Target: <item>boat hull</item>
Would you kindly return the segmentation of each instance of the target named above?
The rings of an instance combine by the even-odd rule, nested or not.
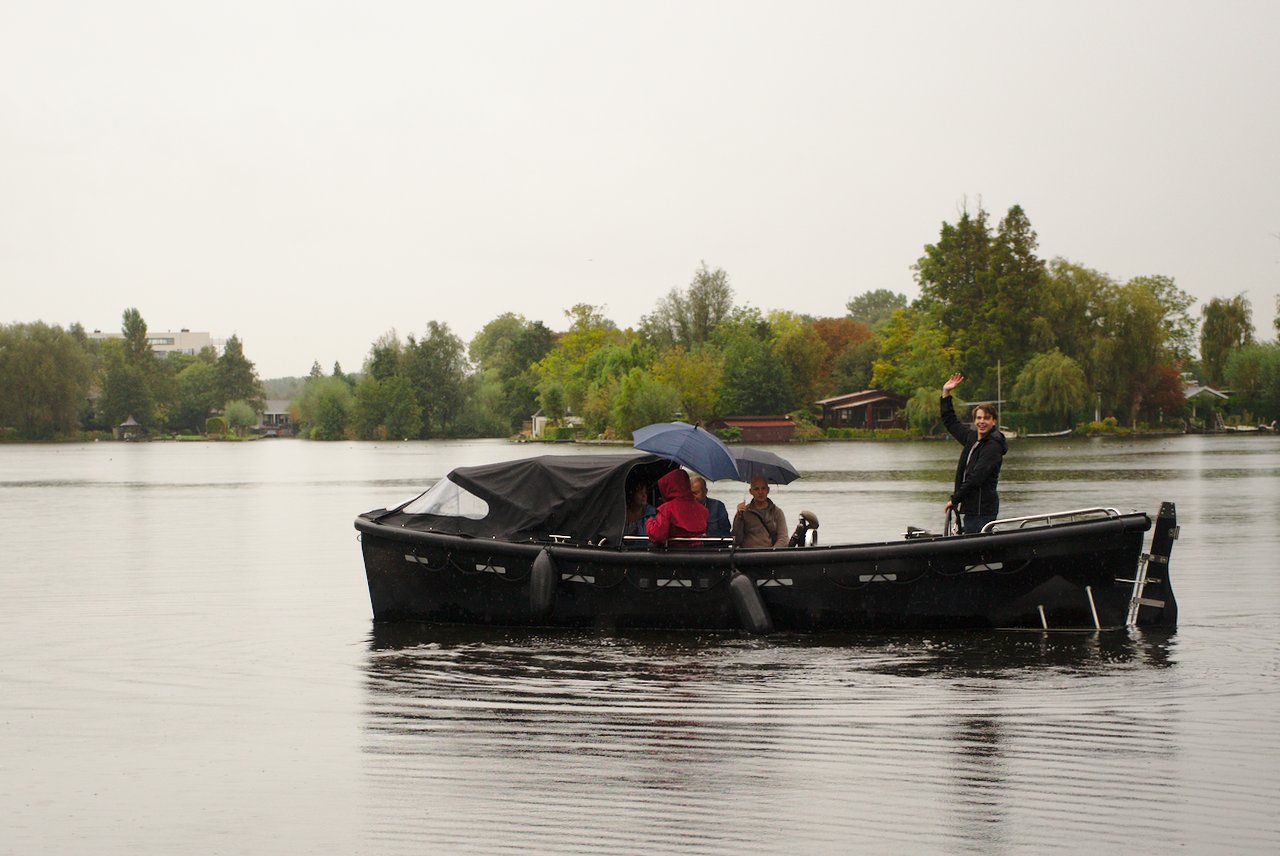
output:
[[[357,518],[374,618],[492,625],[806,632],[1001,628],[1106,630],[1128,625],[1174,627],[1177,610],[1168,576],[1168,549],[1140,592],[1133,581],[1147,563],[1141,550],[1152,519],[1139,513],[1024,529],[873,544],[764,550],[699,548],[639,550],[481,539],[385,525],[372,513]],[[1163,529],[1176,535],[1171,506],[1166,503],[1152,548]],[[1136,593],[1144,596],[1132,615]]]

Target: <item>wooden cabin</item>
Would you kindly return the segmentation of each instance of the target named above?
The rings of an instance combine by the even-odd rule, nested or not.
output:
[[[816,402],[822,409],[819,425],[824,428],[852,428],[870,430],[908,427],[904,412],[908,398],[879,389],[868,389],[829,398]]]

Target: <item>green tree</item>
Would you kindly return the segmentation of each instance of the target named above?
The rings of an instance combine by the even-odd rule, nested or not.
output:
[[[451,332],[447,324],[429,320],[425,336],[420,341],[410,334],[405,349],[403,373],[409,382],[420,407],[423,426],[421,436],[450,436],[454,421],[461,411],[463,384],[467,369],[464,346],[461,340]]]
[[[558,384],[553,383],[543,388],[539,395],[540,408],[546,417],[553,420],[558,420],[564,417],[566,410],[564,388]]]
[[[925,254],[914,267],[922,294],[917,306],[941,325],[944,340],[960,354],[959,369],[966,375],[972,388],[989,390],[993,399],[998,391],[997,374],[1002,370],[1015,374],[1032,351],[1054,346],[1053,322],[1045,314],[1046,267],[1035,253],[1038,239],[1021,206],[1013,205],[992,234],[981,206],[973,217],[965,210],[956,225],[944,223],[938,243],[925,246]]]
[[[532,368],[551,351],[556,337],[541,321],[530,322],[515,313],[505,313],[486,325],[469,344],[468,350],[471,360],[485,377],[481,387],[492,392],[492,383],[497,383],[502,396],[487,406],[496,408],[493,412],[503,415],[503,428],[495,434],[501,435],[517,429],[538,408],[538,375]]]
[[[81,341],[61,328],[40,322],[0,326],[0,427],[13,427],[22,439],[33,440],[46,439],[75,430],[86,407],[90,377],[90,359]]]
[[[513,429],[508,413],[509,402],[507,392],[494,371],[490,370],[471,375],[465,381],[466,390],[461,413],[455,423],[455,435],[461,437],[499,437],[509,435]],[[535,408],[530,406],[525,413],[525,418],[532,414]]]
[[[684,292],[675,287],[658,303],[653,312],[641,318],[640,331],[646,341],[662,350],[677,345],[692,349],[709,341],[712,332],[719,323],[729,317],[733,310],[734,296],[726,272],[719,268],[711,271],[704,260]]]
[[[222,395],[216,366],[201,359],[189,364],[178,373],[176,380],[176,405],[171,416],[171,424],[193,431],[201,430],[206,420],[225,400]]]
[[[1178,287],[1173,278],[1161,275],[1135,277],[1131,282],[1146,287],[1156,298],[1163,309],[1166,332],[1165,350],[1171,362],[1184,363],[1192,359],[1196,346],[1196,323],[1189,311],[1196,299]]]
[[[160,418],[154,389],[157,373],[157,361],[152,350],[146,323],[137,309],[130,307],[122,313],[122,339],[103,341],[102,391],[97,406],[109,426],[114,427],[130,416],[147,428],[155,427]]]
[[[394,329],[384,334],[371,345],[370,353],[364,364],[363,373],[365,377],[381,381],[396,375],[401,371],[401,367],[403,355],[403,347]]]
[[[887,289],[876,289],[861,294],[849,300],[846,306],[848,318],[863,325],[867,328],[873,328],[890,319],[896,310],[908,308],[908,301],[906,296]]]
[[[1072,413],[1087,406],[1091,392],[1083,370],[1077,362],[1056,349],[1050,352],[1035,355],[1026,363],[1013,386],[1012,394],[1020,410],[1033,414],[1041,414],[1056,417],[1063,427],[1072,427]]]
[[[1200,341],[1201,359],[1207,382],[1213,385],[1222,385],[1230,353],[1252,343],[1254,330],[1251,319],[1251,306],[1249,300],[1242,293],[1228,299],[1212,298],[1202,309],[1203,324]]]
[[[820,397],[822,377],[830,356],[827,346],[812,324],[790,312],[773,312],[769,317],[774,333],[771,348],[784,369],[790,397],[785,411],[811,408]]]
[[[905,414],[909,425],[922,436],[930,434],[941,424],[940,407],[940,384],[934,388],[922,387],[916,389],[909,399],[905,409]],[[958,397],[953,395],[953,404],[958,414],[964,412],[966,405]]]
[[[878,341],[872,337],[859,342],[850,343],[833,358],[829,384],[823,396],[832,396],[864,390],[870,387],[875,362],[878,356]]]
[[[984,312],[991,287],[991,266],[992,240],[987,213],[980,207],[972,217],[966,209],[955,225],[943,223],[937,243],[924,246],[924,254],[915,265],[916,278],[921,290],[920,308],[935,316],[954,340],[963,341],[972,331],[974,335],[982,335]]]
[[[321,377],[307,379],[299,403],[299,417],[302,435],[317,440],[340,440],[347,436],[348,421],[353,402],[352,390],[343,378]]]
[[[122,315],[122,330],[124,345],[124,357],[126,362],[134,367],[144,371],[154,359],[153,352],[149,338],[147,325],[138,309],[132,307],[125,310]]]
[[[263,397],[261,386],[254,364],[245,357],[242,344],[237,335],[233,334],[226,342],[222,354],[217,361],[220,394],[223,401],[246,400],[256,407],[261,405]]]
[[[680,405],[680,397],[678,391],[670,385],[655,381],[648,372],[640,368],[633,368],[620,382],[620,388],[614,401],[612,422],[619,431],[628,435],[640,427],[657,422],[667,422],[672,420]]]
[[[1063,354],[1080,362],[1092,389],[1098,388],[1093,384],[1091,355],[1094,341],[1102,334],[1108,307],[1118,287],[1109,276],[1058,257],[1049,264],[1046,280],[1044,315],[1053,319],[1053,343]]]
[[[115,427],[131,416],[143,426],[149,427],[155,424],[154,403],[144,371],[120,359],[108,368],[97,406],[106,424]]]
[[[1131,281],[1108,294],[1102,311],[1101,328],[1093,343],[1091,358],[1093,380],[1106,401],[1127,411],[1127,423],[1134,424],[1147,396],[1155,389],[1161,379],[1158,368],[1170,361],[1164,349],[1168,331],[1165,322],[1165,308],[1155,294],[1142,281]]]
[[[239,436],[244,436],[248,430],[257,424],[258,418],[258,413],[254,405],[245,400],[241,399],[227,402],[224,409],[224,416],[229,427]]]
[[[1268,421],[1280,418],[1280,343],[1255,343],[1233,350],[1227,358],[1225,381],[1247,407]]]
[[[765,415],[787,413],[793,399],[787,368],[772,347],[774,332],[771,324],[754,309],[742,309],[720,325],[713,340],[723,355],[721,394],[717,412],[726,415]]]
[[[396,376],[383,381],[383,392],[385,412],[385,423],[389,437],[407,439],[420,435],[422,428],[422,412],[408,379],[402,376]]]
[[[1002,220],[993,239],[991,258],[991,291],[985,296],[982,334],[971,337],[972,365],[985,366],[989,376],[991,365],[999,363],[1014,376],[1034,350],[1053,347],[1052,325],[1043,317],[1046,265],[1036,254],[1038,238],[1022,208],[1014,204]]]
[[[692,352],[679,345],[663,353],[654,361],[651,370],[653,380],[676,390],[679,402],[677,407],[684,415],[684,420],[694,424],[704,423],[716,415],[715,410],[721,391],[724,366],[722,356],[718,348],[708,344]]]
[[[620,389],[622,380],[634,369],[646,369],[653,360],[653,349],[643,344],[637,336],[624,333],[622,342],[607,345],[589,356],[581,368],[579,375],[587,390],[575,412],[582,417],[589,432],[596,434],[603,433],[610,424],[625,432],[613,419],[613,402]]]
[[[565,412],[581,412],[590,384],[590,378],[586,370],[587,361],[594,354],[611,344],[626,344],[626,337],[603,313],[603,308],[588,304],[577,304],[565,313],[572,320],[568,331],[560,335],[554,348],[533,367],[540,381],[538,385],[544,413],[551,415],[546,406],[546,396],[551,387],[558,387]]]
[[[406,439],[419,436],[422,429],[421,407],[407,378],[398,374],[380,380],[367,373],[356,386],[350,417],[351,426],[359,439]]]
[[[882,336],[878,344],[879,355],[873,363],[871,381],[872,386],[910,397],[915,395],[919,389],[940,389],[942,381],[959,368],[960,354],[948,341],[941,327],[927,314],[914,307],[898,311],[882,328]]]

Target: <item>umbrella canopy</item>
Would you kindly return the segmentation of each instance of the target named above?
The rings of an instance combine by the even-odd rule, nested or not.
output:
[[[778,484],[787,484],[801,476],[791,463],[777,454],[765,450],[748,447],[735,447],[730,450],[737,464],[738,479],[749,482],[754,478],[762,477],[768,482]]]
[[[656,423],[642,427],[633,432],[633,445],[637,449],[666,458],[690,469],[710,480],[739,479],[739,470],[734,458],[728,447],[718,438],[700,427],[681,422],[668,423]]]

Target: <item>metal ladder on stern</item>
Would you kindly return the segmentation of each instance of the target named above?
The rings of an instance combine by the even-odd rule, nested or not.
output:
[[[1170,627],[1177,626],[1177,607],[1168,578],[1168,567],[1173,543],[1179,536],[1174,502],[1163,502],[1157,518],[1149,552],[1143,553],[1140,558],[1135,578],[1131,580],[1117,578],[1117,582],[1131,582],[1133,586],[1126,621],[1126,627],[1137,627],[1139,611],[1142,607],[1159,609],[1162,613],[1149,625]],[[1160,577],[1152,576],[1150,572],[1152,564],[1166,568]],[[1161,597],[1148,597],[1147,586],[1158,587]]]

